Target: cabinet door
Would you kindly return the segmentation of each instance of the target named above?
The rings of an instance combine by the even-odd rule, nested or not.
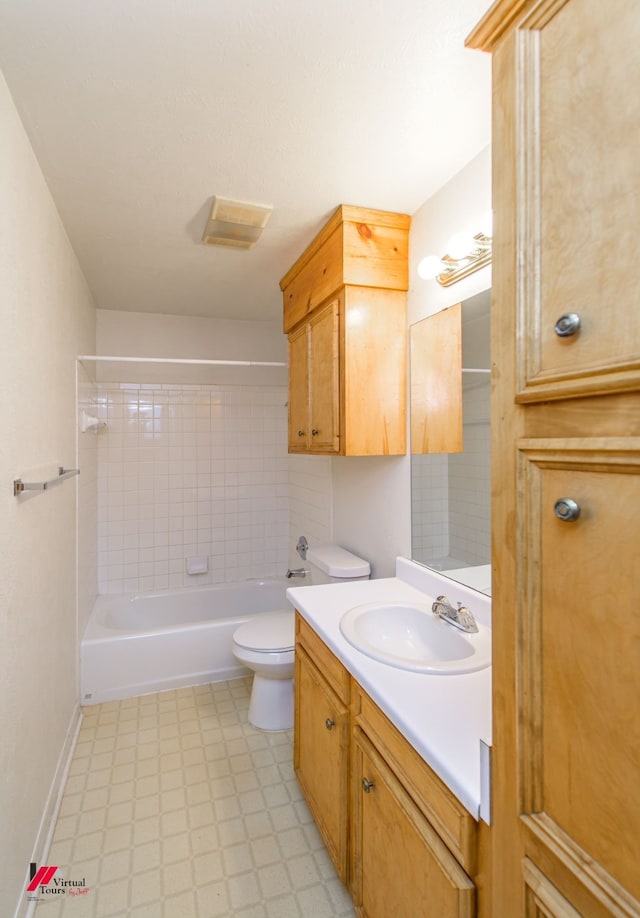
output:
[[[294,753],[294,769],[311,811],[340,877],[346,882],[348,861],[348,709],[335,695],[299,644],[296,648]]]
[[[309,329],[307,325],[303,326],[289,335],[289,369],[288,446],[289,452],[307,451],[310,437],[309,422]]]
[[[310,347],[310,442],[311,450],[324,453],[338,452],[339,448],[339,300],[335,300],[310,317],[309,321]]]
[[[395,776],[363,733],[357,727],[355,733],[353,779],[354,823],[352,892],[358,912],[364,918],[386,918],[396,915],[406,918],[470,918],[475,915],[475,891],[473,883],[456,861]]]
[[[519,193],[526,219],[520,220],[522,249],[526,272],[522,293],[522,324],[519,399],[526,402],[634,388],[640,383],[640,313],[637,302],[637,235],[640,224],[640,158],[630,130],[640,122],[640,93],[628,89],[640,85],[639,10],[636,0],[582,0],[560,3],[548,0],[538,3],[519,31],[518,91],[523,131],[519,138],[522,166]],[[578,329],[565,317],[573,315],[581,319]]]
[[[572,899],[586,915],[603,914],[640,914],[640,875],[635,851],[640,833],[640,805],[636,789],[640,768],[640,722],[636,714],[640,688],[640,620],[634,611],[640,606],[640,528],[636,510],[640,504],[640,439],[583,439],[580,445],[567,441],[521,440],[518,482],[522,496],[519,511],[523,524],[521,540],[523,584],[519,612],[521,638],[517,648],[517,665],[522,681],[519,702],[522,720],[517,762],[522,796],[521,814],[532,858],[543,858],[549,870],[547,854],[553,852],[555,870],[579,877],[582,888],[572,892]]]

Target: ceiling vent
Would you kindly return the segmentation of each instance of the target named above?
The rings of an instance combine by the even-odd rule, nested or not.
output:
[[[247,249],[252,248],[259,238],[268,220],[273,208],[235,201],[215,196],[212,208],[202,239],[205,244],[229,246]]]

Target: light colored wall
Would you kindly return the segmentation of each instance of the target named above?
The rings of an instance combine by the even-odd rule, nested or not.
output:
[[[52,476],[59,464],[73,466],[76,455],[76,353],[94,349],[95,313],[89,291],[3,79],[0,75],[0,274],[2,278],[2,333],[0,337],[0,573],[0,805],[0,900],[4,914],[10,914],[22,898],[29,862],[42,853],[35,845],[65,741],[77,715],[76,566],[76,478],[48,490],[15,499],[10,485],[15,477],[33,480]]]
[[[449,287],[442,287],[435,280],[425,281],[417,275],[417,267],[420,260],[427,255],[433,254],[441,256],[446,253],[448,240],[456,233],[463,232],[473,235],[480,230],[484,215],[491,210],[491,149],[489,145],[472,160],[450,181],[420,207],[413,216],[410,238],[410,287],[408,295],[408,320],[410,325],[425,317],[466,299],[491,287],[491,265],[483,268]]]
[[[279,322],[230,320],[117,311],[98,309],[97,314],[97,354],[110,356],[187,358],[206,360],[263,361],[287,363],[287,341]],[[287,367],[211,367],[128,364],[109,365],[103,363],[98,366],[98,380],[105,381],[149,383],[210,384],[225,383],[243,385],[287,385]]]
[[[332,459],[332,498],[333,540],[371,561],[375,577],[393,576],[396,555],[411,557],[410,461],[407,457],[337,458]],[[479,231],[483,215],[491,209],[491,155],[489,146],[413,214],[410,238],[410,289],[408,293],[408,320],[409,324],[491,287],[491,267],[484,268],[449,288],[443,288],[435,281],[425,281],[417,276],[417,263],[427,254],[445,254],[447,242],[454,233],[467,231],[472,235]]]

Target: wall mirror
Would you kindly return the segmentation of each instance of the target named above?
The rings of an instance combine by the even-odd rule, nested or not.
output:
[[[491,595],[490,520],[490,291],[485,291],[411,326],[411,507],[413,559],[475,589]]]

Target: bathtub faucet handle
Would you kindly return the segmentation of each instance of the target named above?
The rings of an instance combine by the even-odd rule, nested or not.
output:
[[[307,570],[302,568],[294,569],[287,569],[286,577],[289,579],[294,577],[298,577],[303,578],[310,572]]]

